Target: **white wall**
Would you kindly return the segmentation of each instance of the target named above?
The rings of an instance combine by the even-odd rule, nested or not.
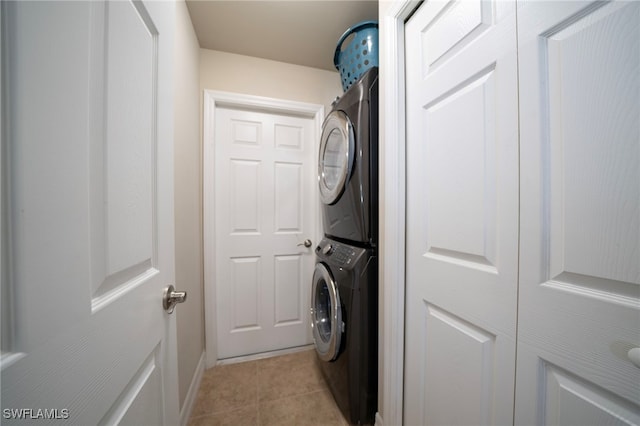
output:
[[[175,138],[174,144],[175,152],[174,164],[175,170],[175,259],[176,289],[188,291],[187,302],[177,307],[176,311],[177,319],[178,366],[180,408],[182,409],[199,361],[204,351],[203,265],[202,241],[201,149],[200,140],[199,63],[199,45],[187,10],[186,3],[179,1],[176,6],[176,32],[174,56]]]
[[[325,113],[330,112],[331,104],[335,97],[342,94],[340,79],[338,72],[329,71],[252,57],[204,49],[200,49],[200,85],[202,90],[208,89],[297,101],[325,105]]]

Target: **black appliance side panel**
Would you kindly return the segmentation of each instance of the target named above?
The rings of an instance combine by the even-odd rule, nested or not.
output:
[[[379,223],[379,130],[379,123],[378,80],[377,75],[371,87],[369,96],[370,104],[369,102],[370,116],[369,127],[370,149],[369,164],[370,174],[370,207],[369,212],[371,235],[371,239],[368,243],[375,247],[378,247]]]
[[[370,256],[366,266],[360,271],[358,276],[359,284],[355,290],[351,308],[351,333],[348,337],[347,347],[352,349],[348,356],[351,356],[349,375],[351,385],[350,390],[350,418],[353,423],[368,424],[373,424],[377,407],[378,361],[378,261],[377,256]]]

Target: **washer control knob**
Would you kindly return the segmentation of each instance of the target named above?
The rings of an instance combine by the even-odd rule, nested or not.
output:
[[[329,255],[332,253],[333,247],[331,244],[327,244],[324,248],[323,246],[322,253],[325,255]]]

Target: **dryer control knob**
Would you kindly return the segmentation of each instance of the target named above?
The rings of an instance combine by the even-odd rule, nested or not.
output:
[[[322,253],[326,255],[330,255],[332,252],[333,246],[331,244],[327,244],[322,250]]]

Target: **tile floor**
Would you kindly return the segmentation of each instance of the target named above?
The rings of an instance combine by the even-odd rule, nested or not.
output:
[[[311,425],[344,426],[349,425],[344,419],[324,381],[316,362],[315,350],[311,349],[300,352],[259,360],[218,366],[205,371],[189,424],[189,426],[256,425],[264,426],[273,425]]]

